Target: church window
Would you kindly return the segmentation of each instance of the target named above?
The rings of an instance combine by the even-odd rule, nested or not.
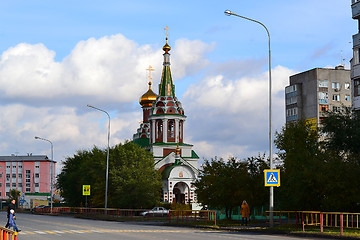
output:
[[[176,137],[174,135],[174,120],[169,120],[168,123],[168,138],[172,138]]]

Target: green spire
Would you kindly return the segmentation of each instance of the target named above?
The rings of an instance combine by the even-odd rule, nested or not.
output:
[[[163,48],[163,50],[166,52],[163,54],[164,58],[163,69],[162,74],[161,81],[159,85],[159,96],[170,96],[175,97],[175,87],[173,83],[172,78],[170,67],[170,56],[169,52],[171,49],[167,42],[168,39],[166,37],[166,43]]]

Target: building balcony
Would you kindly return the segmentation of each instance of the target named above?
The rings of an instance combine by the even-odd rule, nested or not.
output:
[[[360,1],[358,0],[352,0],[352,18],[355,19],[359,18],[360,16]]]
[[[351,79],[360,77],[360,64],[355,64],[357,65],[352,65],[351,68]]]
[[[352,36],[353,40],[353,47],[359,47],[360,45],[360,33],[358,33]]]

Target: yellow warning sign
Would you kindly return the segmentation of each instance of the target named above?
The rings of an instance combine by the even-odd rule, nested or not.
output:
[[[83,185],[83,195],[87,195],[85,196],[90,195],[90,185]]]

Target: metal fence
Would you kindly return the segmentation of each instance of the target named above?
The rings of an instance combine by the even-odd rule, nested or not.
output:
[[[105,210],[105,208],[87,208],[65,207],[54,207],[52,210],[52,214],[77,215],[84,217],[90,217],[98,218],[96,217],[117,218],[124,218],[130,220],[134,220],[149,221],[153,220],[158,221],[162,221],[172,223],[184,223],[195,222],[193,223],[202,222],[205,224],[212,224],[216,226],[216,220],[217,218],[216,211],[208,210],[169,210],[165,212],[160,213],[152,212],[151,210],[143,209],[109,209]],[[50,214],[50,208],[34,208],[32,212],[37,213]],[[147,212],[147,214],[143,213]]]
[[[4,227],[0,227],[0,239],[3,240],[17,240],[17,237],[18,233],[9,229]]]
[[[325,228],[338,228],[340,231],[340,235],[344,235],[343,234],[344,229],[360,229],[360,213],[331,212],[309,211],[272,211],[274,216],[274,222],[280,224],[287,224],[292,223],[297,225],[295,226],[301,226],[304,233],[306,226],[312,226],[319,227],[321,232],[323,232]],[[270,211],[266,211],[266,220],[268,223],[269,219]]]

